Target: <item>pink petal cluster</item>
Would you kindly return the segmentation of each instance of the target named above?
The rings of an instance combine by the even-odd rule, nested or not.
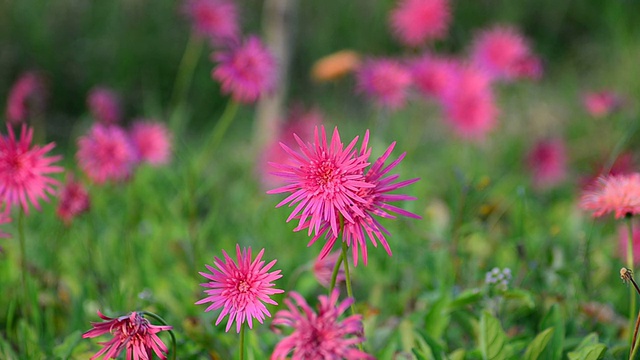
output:
[[[89,129],[89,133],[79,138],[78,143],[78,150],[76,154],[79,166],[92,181],[97,184],[101,184],[110,181],[122,181],[126,180],[130,177],[137,162],[137,154],[129,136],[122,128],[116,125],[105,125],[100,123],[96,123]]]
[[[256,36],[249,36],[244,43],[233,46],[228,49],[219,51],[213,54],[212,60],[218,63],[212,72],[212,77],[221,83],[221,89],[223,93],[228,94],[236,101],[244,103],[253,103],[262,95],[272,90],[276,84],[276,62],[272,54],[262,43]]]
[[[316,258],[313,267],[313,273],[316,278],[321,285],[326,288],[329,288],[331,283],[334,268],[337,262],[340,257],[341,253],[339,250],[330,254],[323,258]],[[345,281],[346,277],[344,267],[341,266],[338,272],[336,279],[336,284]]]
[[[215,43],[222,43],[235,40],[239,37],[238,13],[237,8],[234,2],[227,0],[187,0],[183,7],[184,11],[191,20],[194,31],[201,36],[207,37]]]
[[[236,331],[240,333],[241,325],[246,321],[251,329],[253,317],[262,324],[265,317],[271,316],[264,303],[278,305],[269,296],[284,292],[283,290],[275,289],[273,281],[282,277],[280,270],[268,272],[276,262],[276,259],[265,265],[265,261],[261,260],[264,250],[263,248],[252,262],[251,248],[241,250],[238,244],[236,248],[237,264],[223,249],[224,261],[215,256],[215,264],[218,269],[211,266],[205,265],[211,273],[201,272],[199,273],[209,281],[201,284],[205,289],[206,297],[196,302],[198,304],[211,303],[204,311],[208,311],[223,308],[214,325],[219,324],[227,314],[229,317],[225,331],[229,331],[233,322],[236,321]]]
[[[98,316],[105,321],[92,323],[93,328],[83,334],[83,338],[94,338],[105,334],[109,334],[113,336],[109,341],[98,343],[104,346],[98,353],[91,357],[91,360],[97,359],[101,357],[104,359],[116,359],[121,352],[126,348],[126,359],[141,360],[151,360],[154,352],[161,359],[166,359],[168,349],[157,334],[162,331],[171,330],[172,326],[160,326],[151,324],[142,314],[135,312],[116,318],[111,318],[104,315],[98,310]]]
[[[31,112],[40,110],[43,105],[45,93],[44,81],[36,72],[27,72],[20,76],[9,92],[7,101],[6,116],[6,121],[11,124],[14,125],[24,122]]]
[[[87,105],[94,119],[99,122],[107,125],[119,123],[121,120],[122,115],[121,110],[120,100],[117,94],[112,90],[105,87],[98,86],[91,89],[87,98]]]
[[[358,349],[357,344],[364,342],[362,319],[362,315],[351,315],[339,321],[339,318],[349,307],[353,302],[353,298],[348,298],[338,304],[339,293],[335,289],[329,297],[325,295],[319,296],[318,313],[312,309],[301,295],[295,292],[290,292],[290,298],[284,300],[289,310],[281,310],[277,312],[272,324],[276,326],[289,327],[293,329],[292,333],[277,344],[271,357],[272,360],[283,360],[288,359],[288,355],[292,353],[291,360],[308,360],[373,359],[375,358]]]
[[[89,210],[90,206],[90,201],[88,192],[82,184],[75,180],[73,176],[69,176],[59,193],[59,201],[56,213],[59,218],[67,225],[69,225],[75,217]]]
[[[580,201],[580,207],[585,210],[592,211],[595,218],[610,213],[614,213],[616,218],[620,218],[626,216],[640,213],[640,173],[633,173],[624,175],[611,175],[600,177],[595,185],[591,189],[584,192]]]
[[[423,95],[440,100],[444,97],[447,87],[453,80],[457,73],[459,65],[456,60],[444,58],[428,54],[412,62],[411,67],[411,73],[415,86]]]
[[[621,260],[626,260],[628,244],[628,229],[626,225],[622,225],[618,227],[619,240],[618,247],[618,253]],[[635,222],[632,230],[633,252],[633,263],[637,265],[640,261],[640,229]]]
[[[597,118],[605,117],[616,111],[622,104],[622,98],[617,94],[610,91],[601,91],[599,92],[588,92],[583,95],[583,103],[584,107],[591,116]]]
[[[58,181],[48,175],[63,171],[62,167],[51,165],[62,158],[59,156],[53,156],[47,157],[46,155],[56,144],[50,143],[42,147],[31,144],[33,137],[33,129],[22,124],[20,138],[17,139],[12,128],[8,126],[8,136],[0,136],[0,201],[5,203],[9,212],[11,206],[18,205],[28,214],[29,210],[28,201],[37,209],[40,210],[39,199],[47,200],[47,194],[54,194]]]
[[[130,135],[132,143],[137,153],[137,160],[156,166],[162,165],[169,162],[171,158],[171,150],[172,146],[171,139],[171,133],[164,124],[148,119],[139,119],[134,122],[130,131]]]
[[[363,93],[371,98],[377,103],[382,106],[393,110],[401,108],[405,105],[409,88],[412,83],[411,73],[407,68],[397,61],[389,59],[369,59],[360,66],[356,73],[357,88],[359,92]]]
[[[567,166],[566,151],[564,143],[560,138],[538,141],[530,151],[527,157],[527,163],[533,176],[534,186],[542,188],[553,186],[565,179],[567,171]]]
[[[446,36],[451,20],[451,12],[448,0],[400,0],[395,8],[390,14],[390,24],[394,34],[404,44],[410,46],[419,46],[430,40],[442,39]]]

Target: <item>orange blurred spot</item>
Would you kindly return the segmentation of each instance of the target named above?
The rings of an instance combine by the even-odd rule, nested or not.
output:
[[[312,79],[318,82],[324,82],[338,79],[355,70],[361,63],[359,54],[351,50],[342,50],[321,58],[315,62],[311,70],[311,75]]]

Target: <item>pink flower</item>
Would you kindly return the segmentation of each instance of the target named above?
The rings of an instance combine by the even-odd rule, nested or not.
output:
[[[411,70],[414,83],[419,91],[426,96],[438,99],[442,99],[449,83],[454,79],[457,73],[459,64],[455,60],[451,59],[442,58],[432,55],[426,55],[412,63]]]
[[[397,6],[390,14],[390,24],[393,31],[397,38],[404,44],[410,46],[418,46],[430,40],[442,39],[446,36],[451,19],[451,12],[448,0],[400,0]]]
[[[126,359],[141,360],[151,360],[154,352],[161,359],[166,359],[167,348],[157,334],[161,331],[171,330],[173,326],[162,326],[152,325],[142,314],[135,312],[116,318],[111,318],[104,315],[99,310],[97,315],[105,321],[103,322],[92,322],[93,328],[83,334],[83,338],[92,338],[107,334],[113,335],[113,339],[98,344],[105,346],[90,359],[93,360],[102,357],[105,359],[116,359],[121,352],[126,348]]]
[[[356,74],[357,86],[358,91],[367,95],[376,101],[380,105],[392,109],[397,109],[403,107],[406,102],[407,93],[412,81],[410,72],[397,61],[389,59],[380,59],[376,60],[370,59],[363,64],[358,70]]]
[[[238,23],[238,12],[234,2],[226,0],[187,0],[184,6],[184,11],[190,18],[192,22],[194,31],[200,35],[208,37],[215,43],[225,42],[231,40],[236,40],[240,34]]]
[[[145,119],[139,119],[133,123],[130,133],[131,139],[137,152],[139,161],[143,161],[155,166],[166,164],[170,161],[171,155],[171,134],[164,124]]]
[[[278,305],[269,297],[274,294],[282,293],[283,290],[275,289],[273,282],[282,277],[279,270],[269,273],[276,260],[272,261],[265,266],[265,262],[261,260],[264,250],[262,249],[252,263],[251,254],[251,248],[244,249],[242,253],[238,244],[236,248],[237,258],[237,265],[223,249],[224,261],[215,256],[215,264],[219,269],[205,265],[211,273],[200,272],[200,274],[210,281],[200,285],[209,289],[204,292],[209,295],[195,304],[211,303],[205,311],[222,308],[222,311],[216,321],[215,325],[219,324],[225,316],[230,315],[225,331],[229,331],[234,320],[236,321],[236,329],[239,334],[242,322],[248,322],[249,328],[252,328],[252,318],[257,319],[261,324],[266,317],[272,316],[263,303]]]
[[[256,36],[250,36],[243,44],[235,46],[228,50],[216,52],[211,58],[219,64],[212,70],[212,77],[221,83],[221,89],[223,93],[230,94],[235,101],[246,103],[253,103],[262,95],[272,90],[276,84],[276,61],[270,52],[261,42]]]
[[[315,261],[313,267],[313,271],[314,275],[320,284],[324,287],[329,288],[331,283],[334,268],[341,254],[340,250],[330,254],[323,258],[318,257]],[[342,265],[338,272],[336,279],[336,283],[342,282],[346,279],[344,269]]]
[[[36,209],[40,210],[39,199],[48,200],[47,193],[55,194],[54,186],[60,183],[49,177],[49,174],[63,171],[61,167],[52,165],[55,161],[61,160],[61,156],[46,157],[46,155],[56,144],[50,143],[42,147],[36,145],[32,147],[33,129],[22,124],[20,139],[16,139],[13,129],[8,125],[9,137],[0,136],[0,201],[4,201],[8,209],[14,205],[20,205],[26,214],[29,214],[28,199]]]
[[[624,216],[633,215],[640,213],[640,173],[634,173],[626,175],[611,175],[601,177],[591,190],[585,191],[581,198],[580,205],[582,209],[592,211],[594,217],[598,217],[614,211],[616,219]]]
[[[87,105],[94,119],[103,124],[115,124],[120,122],[121,118],[121,110],[119,96],[112,90],[105,87],[94,87],[90,92],[87,98]]]
[[[628,239],[628,227],[625,225],[621,225],[618,227],[619,241],[618,254],[621,259],[625,260],[627,255]],[[633,263],[637,265],[640,261],[640,229],[635,221],[632,231],[633,251]]]
[[[80,182],[76,181],[73,176],[69,176],[66,183],[62,188],[59,194],[59,201],[56,213],[59,218],[68,226],[75,217],[89,210],[90,206],[90,201],[88,193],[84,186]]]
[[[20,76],[9,92],[8,96],[6,112],[6,121],[14,125],[24,122],[30,113],[41,111],[44,104],[45,91],[43,79],[36,72],[26,72]]]
[[[88,134],[79,138],[78,143],[77,159],[80,167],[93,182],[101,184],[107,181],[124,181],[130,177],[137,161],[136,152],[127,133],[117,125],[103,125],[96,122],[90,129]]]
[[[599,92],[588,92],[583,95],[583,104],[588,113],[595,118],[605,117],[614,112],[622,106],[622,98],[616,93],[609,91],[601,91]]]
[[[348,298],[338,304],[339,291],[334,289],[330,297],[323,295],[319,296],[319,304],[317,313],[312,309],[301,295],[295,292],[290,292],[290,298],[294,300],[287,299],[283,300],[289,309],[278,311],[273,321],[273,326],[281,326],[293,328],[293,332],[277,344],[271,357],[272,360],[286,360],[289,353],[293,352],[291,360],[314,360],[327,359],[331,360],[348,359],[373,359],[375,358],[357,349],[356,344],[364,342],[362,320],[362,315],[351,315],[340,321],[339,317],[346,311],[353,302],[353,298]]]
[[[534,185],[538,187],[549,187],[555,185],[563,180],[566,176],[566,152],[564,142],[560,139],[552,139],[537,142],[531,150],[527,157],[527,162],[533,177]]]

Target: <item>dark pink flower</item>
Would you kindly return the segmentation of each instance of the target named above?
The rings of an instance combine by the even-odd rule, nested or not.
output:
[[[404,44],[411,46],[419,46],[430,40],[442,39],[446,36],[451,19],[450,5],[448,0],[400,0],[395,8],[390,14],[390,24],[393,31],[397,38]]]
[[[137,157],[139,161],[146,162],[155,166],[166,164],[170,161],[172,144],[171,143],[171,134],[164,124],[147,119],[138,119],[133,124],[130,133],[132,142],[137,152]]]
[[[215,43],[221,43],[236,40],[240,33],[238,23],[238,12],[234,2],[226,0],[187,0],[184,6],[185,13],[190,17],[194,31],[200,35],[210,38]]]
[[[272,54],[262,43],[256,36],[249,36],[244,43],[233,47],[227,50],[217,52],[213,54],[212,59],[219,64],[212,70],[212,77],[221,83],[221,89],[223,93],[230,94],[235,101],[246,103],[253,103],[262,95],[270,91],[275,87],[277,78],[276,71],[276,62]]]
[[[584,192],[581,198],[580,207],[585,210],[593,211],[593,217],[599,217],[611,212],[615,213],[615,218],[620,218],[629,215],[634,215],[640,213],[640,173],[633,173],[625,175],[611,175],[601,177],[595,185],[591,189]]]
[[[619,225],[618,230],[619,238],[618,249],[619,259],[626,260],[628,245],[628,227],[625,225]],[[632,230],[633,252],[633,263],[637,265],[640,261],[640,229],[637,222],[635,222]]]
[[[236,246],[237,264],[223,249],[224,261],[215,256],[215,264],[219,269],[206,265],[205,266],[212,273],[200,272],[201,275],[210,281],[199,285],[209,289],[204,291],[208,296],[196,302],[198,304],[211,303],[205,311],[223,308],[214,325],[219,324],[227,314],[229,317],[225,331],[229,331],[233,322],[236,321],[236,331],[240,332],[241,324],[247,322],[251,329],[253,317],[262,324],[265,317],[272,316],[263,303],[278,305],[269,296],[284,292],[283,290],[275,289],[273,282],[282,277],[279,270],[272,272],[268,272],[276,262],[276,259],[266,265],[261,259],[264,252],[263,248],[252,262],[251,248],[245,249],[241,252],[239,245]]]
[[[21,75],[11,89],[8,95],[6,113],[6,119],[8,123],[15,125],[24,122],[31,113],[41,111],[44,104],[45,90],[43,79],[36,72],[27,72]]]
[[[113,90],[105,87],[94,87],[90,92],[87,98],[87,105],[94,119],[99,122],[105,124],[115,124],[121,122],[121,109],[119,97]]]
[[[56,213],[59,218],[67,225],[69,225],[75,217],[89,210],[90,206],[90,201],[88,192],[82,184],[75,180],[73,176],[68,176],[67,181],[59,192],[59,201]]]
[[[357,86],[358,91],[367,95],[380,105],[392,109],[398,109],[405,105],[409,87],[412,82],[411,73],[405,67],[395,60],[387,59],[370,59],[363,64],[358,70],[356,74]]]
[[[605,117],[619,109],[622,104],[622,98],[617,94],[610,91],[602,91],[598,92],[588,92],[583,95],[583,104],[588,113],[595,118]]]
[[[278,311],[272,323],[273,326],[281,326],[293,328],[293,332],[277,344],[271,357],[272,360],[285,360],[290,353],[293,353],[291,360],[310,360],[373,359],[375,358],[357,349],[357,344],[364,342],[363,332],[362,315],[351,315],[339,321],[339,317],[349,308],[353,301],[352,297],[338,303],[339,293],[335,288],[330,297],[323,295],[319,296],[318,313],[312,309],[301,295],[295,292],[289,293],[292,300],[288,299],[283,300],[289,309]]]
[[[334,268],[337,262],[341,255],[341,251],[337,251],[330,254],[323,258],[317,257],[314,263],[313,267],[313,271],[314,275],[320,284],[324,287],[329,288],[331,283]],[[336,279],[336,283],[343,282],[346,278],[343,265],[341,266],[338,272]]]
[[[92,322],[93,328],[83,334],[83,338],[93,338],[106,334],[110,334],[114,337],[109,341],[98,343],[104,346],[98,353],[91,357],[91,360],[97,359],[101,357],[104,359],[116,359],[121,352],[126,348],[126,359],[141,360],[151,360],[154,352],[161,359],[166,359],[167,348],[157,334],[161,331],[172,330],[172,326],[160,326],[151,324],[142,314],[135,312],[116,318],[111,318],[104,315],[98,310],[98,316],[106,321],[103,322]]]
[[[79,166],[92,181],[98,184],[101,184],[107,181],[122,181],[126,180],[130,177],[137,162],[137,155],[135,150],[128,135],[123,129],[116,125],[104,125],[96,122],[90,129],[88,134],[79,138],[77,156]]]
[[[566,160],[566,152],[564,142],[560,139],[556,138],[537,142],[527,156],[527,162],[533,177],[533,181],[535,186],[543,188],[555,185],[565,179],[567,167]]]
[[[412,63],[411,70],[413,81],[418,90],[426,96],[438,99],[442,99],[449,84],[456,76],[459,66],[458,62],[452,59],[442,58],[429,54],[422,57]]]
[[[22,124],[20,139],[16,139],[13,129],[8,125],[9,136],[0,136],[0,200],[4,201],[8,208],[14,205],[20,205],[27,215],[29,211],[28,200],[36,209],[40,210],[39,199],[48,200],[47,194],[55,194],[55,187],[60,183],[48,175],[63,171],[61,167],[51,165],[62,158],[58,155],[47,157],[46,155],[56,144],[50,143],[42,147],[36,145],[32,147],[33,129]]]

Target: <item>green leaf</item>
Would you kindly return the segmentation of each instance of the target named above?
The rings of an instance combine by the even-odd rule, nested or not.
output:
[[[476,289],[468,290],[463,291],[460,295],[450,302],[449,307],[450,310],[453,310],[465,307],[469,305],[475,304],[483,299],[483,295],[480,291]]]
[[[423,351],[415,348],[412,348],[412,352],[416,357],[417,360],[429,360],[427,356],[426,355]]]
[[[568,360],[597,360],[602,358],[607,348],[604,344],[593,344],[592,345],[588,345],[579,350],[568,353]]]
[[[68,359],[71,355],[74,349],[78,343],[81,339],[81,331],[77,330],[66,337],[62,343],[56,346],[53,350],[53,354],[56,358],[63,359]]]
[[[526,349],[524,356],[524,360],[537,360],[542,352],[545,348],[549,342],[554,331],[554,328],[548,328],[537,335],[531,342]]]
[[[498,320],[485,310],[481,317],[480,323],[479,336],[480,351],[484,360],[499,359],[503,359],[506,357],[505,348],[507,338]]]
[[[451,360],[464,360],[465,358],[466,353],[464,349],[458,349],[456,350],[450,354],[449,353],[448,359]]]
[[[449,296],[444,295],[436,301],[431,307],[425,317],[425,332],[433,338],[439,338],[443,335],[444,331],[448,326],[450,321],[450,316],[448,308],[450,301]]]
[[[599,340],[598,334],[596,333],[590,333],[584,338],[582,340],[576,348],[576,350],[579,350],[589,345],[593,345],[598,344]]]
[[[503,292],[503,297],[508,300],[515,300],[521,302],[526,307],[530,309],[534,308],[535,304],[534,299],[531,293],[527,291],[519,289],[511,289]]]
[[[426,346],[428,346],[435,360],[441,360],[446,359],[444,348],[437,340],[433,339],[430,335],[423,331],[419,331],[420,337],[424,342]]]
[[[542,320],[540,328],[545,329],[553,327],[554,331],[551,339],[540,355],[540,359],[558,360],[562,359],[562,355],[565,332],[565,325],[558,305],[554,304]]]

